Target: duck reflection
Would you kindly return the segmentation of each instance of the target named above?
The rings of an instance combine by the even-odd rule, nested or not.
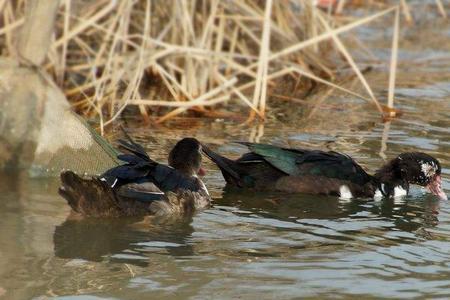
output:
[[[215,204],[233,206],[243,210],[250,211],[264,217],[287,221],[295,221],[299,219],[336,219],[349,216],[365,209],[361,204],[366,202],[359,201],[341,202],[338,198],[330,196],[311,195],[303,194],[290,194],[274,192],[257,192],[246,190],[240,190],[226,187],[223,192],[222,198],[215,201]]]
[[[191,224],[192,217],[165,220],[148,218],[142,219],[127,218],[107,219],[78,219],[70,217],[64,222],[55,228],[54,237],[54,252],[57,257],[68,259],[83,259],[89,261],[101,261],[105,259],[115,262],[126,263],[144,267],[148,265],[146,252],[160,252],[175,256],[193,256],[193,248],[188,242],[194,230]]]
[[[344,201],[335,197],[298,194],[283,194],[274,192],[266,193],[257,193],[253,191],[245,191],[229,188],[225,188],[221,199],[216,199],[215,204],[235,207],[261,217],[291,222],[300,223],[305,219],[327,220],[348,219],[351,223],[352,219],[383,219],[392,222],[392,227],[408,232],[414,232],[428,228],[437,226],[439,222],[438,217],[440,207],[439,202],[432,195],[416,198],[409,196],[401,201],[390,199],[384,199],[380,201],[357,199],[350,201]]]
[[[392,199],[386,199],[378,203],[374,203],[371,207],[370,211],[374,214],[388,219],[393,221],[396,228],[404,231],[411,232],[437,226],[439,222],[438,216],[440,208],[440,201],[429,195],[422,198],[413,198],[403,201],[396,201]]]

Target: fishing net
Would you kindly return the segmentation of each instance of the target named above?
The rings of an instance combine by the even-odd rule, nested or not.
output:
[[[81,174],[93,175],[102,173],[107,169],[118,164],[116,157],[117,152],[82,119],[71,111],[70,107],[64,95],[48,76],[36,68],[22,66],[10,59],[0,59],[0,169],[23,169],[28,171],[31,176],[57,176],[62,170],[69,169]]]

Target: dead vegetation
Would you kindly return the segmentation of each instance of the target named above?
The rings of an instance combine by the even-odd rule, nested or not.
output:
[[[338,18],[331,14],[333,9],[319,8],[308,0],[253,1],[235,0],[226,1],[214,0],[137,0],[81,0],[77,1],[61,0],[55,36],[49,51],[45,69],[52,74],[76,110],[88,115],[98,115],[101,128],[113,122],[127,106],[136,106],[144,119],[163,122],[188,110],[195,110],[206,114],[219,104],[237,103],[249,108],[249,120],[265,117],[269,88],[287,77],[297,80],[296,88],[308,90],[308,82],[314,81],[372,102],[380,114],[385,110],[376,97],[340,35],[379,19],[395,17],[393,48],[390,72],[392,76],[389,82],[389,107],[393,109],[398,32],[399,7],[385,5],[378,9],[378,13],[358,19]],[[26,0],[0,0],[0,42],[3,46],[3,55],[15,55],[14,40],[17,30],[24,21],[23,17]],[[335,83],[339,75],[335,61],[331,57],[341,57],[350,67],[366,91],[365,96],[349,90]],[[406,17],[408,7],[405,1],[398,1]],[[342,10],[346,1],[341,1],[335,10]],[[441,1],[436,1],[441,15],[443,10]]]

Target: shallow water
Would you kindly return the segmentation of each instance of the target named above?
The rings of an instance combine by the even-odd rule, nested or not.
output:
[[[400,200],[366,201],[355,200],[347,202],[331,197],[258,193],[239,193],[223,190],[224,182],[218,170],[209,162],[205,162],[208,172],[205,181],[214,198],[214,206],[186,220],[169,220],[152,223],[135,220],[69,220],[69,208],[56,193],[58,180],[29,179],[25,176],[5,174],[0,177],[0,299],[22,299],[56,297],[60,299],[187,299],[262,299],[307,297],[338,298],[356,297],[375,298],[450,297],[450,201],[442,202],[414,187],[410,196]],[[366,168],[372,172],[383,163],[383,156],[390,158],[403,151],[418,150],[435,155],[443,165],[444,190],[450,194],[450,80],[449,30],[442,30],[435,43],[422,41],[426,36],[415,36],[418,42],[404,45],[399,56],[409,60],[400,65],[396,104],[405,114],[391,123],[381,123],[369,104],[342,96],[333,96],[314,108],[293,110],[291,106],[278,106],[272,110],[279,121],[269,120],[264,127],[247,128],[220,121],[192,121],[172,127],[169,133],[166,128],[146,129],[130,125],[130,133],[144,144],[153,157],[164,160],[166,150],[180,137],[187,135],[197,136],[223,154],[236,157],[246,150],[230,142],[234,140],[256,140],[284,145],[336,150],[350,154]],[[378,96],[385,101],[387,80],[384,68],[369,73],[369,79]],[[373,51],[382,58],[386,50],[381,43]],[[310,101],[321,101],[319,95]],[[428,60],[423,64],[423,52]]]

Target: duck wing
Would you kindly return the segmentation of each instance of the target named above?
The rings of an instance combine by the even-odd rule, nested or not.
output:
[[[266,144],[261,144],[245,142],[240,142],[238,143],[247,146],[252,153],[258,155],[267,162],[279,170],[283,172],[287,175],[293,175],[297,172],[296,161],[298,159],[298,155],[297,151],[293,151],[275,146]],[[253,156],[247,155],[249,161],[251,161]],[[248,159],[244,159],[244,161]]]
[[[104,181],[112,188],[118,189],[125,185],[136,184],[127,192],[130,196],[142,192],[144,199],[148,193],[156,193],[156,196],[168,191],[174,191],[181,189],[196,191],[200,190],[199,181],[195,176],[188,176],[177,170],[169,166],[155,162],[148,157],[144,160],[142,157],[131,154],[128,154],[119,156],[120,159],[128,163],[110,169],[100,176],[100,180]],[[139,184],[153,183],[154,187],[145,192],[145,185],[139,186],[140,188],[136,189]],[[156,186],[159,190],[155,190]]]
[[[327,152],[318,150],[294,149],[284,148],[271,145],[263,144],[247,143],[242,143],[247,146],[252,152],[258,154],[273,166],[288,175],[293,176],[304,176],[308,175],[325,177],[348,181],[358,184],[363,185],[371,180],[371,176],[366,173],[362,167],[355,162],[350,156],[332,151]]]
[[[117,189],[117,196],[144,202],[151,202],[156,201],[163,200],[165,195],[154,183],[150,182],[144,182],[142,183],[134,183],[126,184]]]

